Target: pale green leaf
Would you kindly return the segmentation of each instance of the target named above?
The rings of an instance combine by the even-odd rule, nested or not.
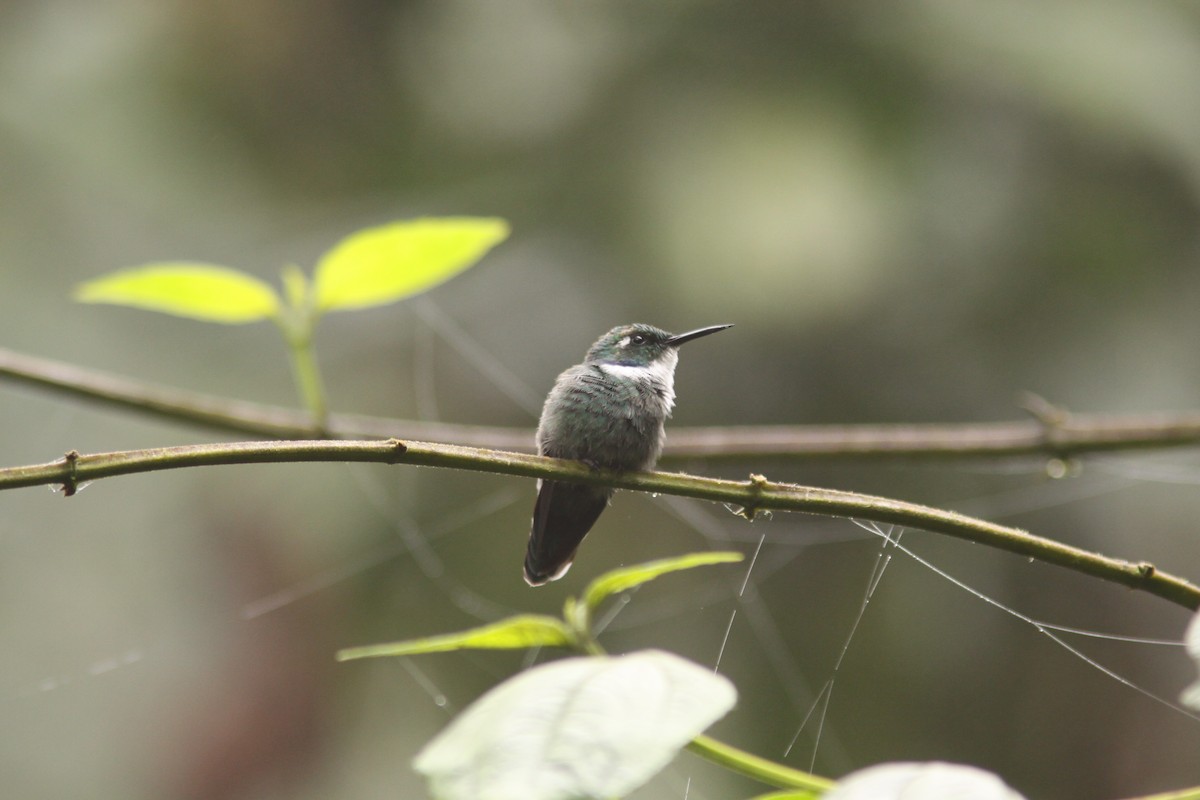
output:
[[[1196,613],[1191,620],[1184,637],[1186,652],[1193,661],[1196,667],[1200,670],[1200,613]],[[1181,702],[1194,710],[1200,711],[1200,678],[1185,689],[1181,698]]]
[[[737,692],[727,679],[673,654],[650,650],[617,657],[606,656],[568,659],[529,669],[495,687],[470,706],[418,754],[413,767],[428,778],[431,794],[440,800],[566,800],[624,797],[666,766],[685,744],[732,708]]]
[[[823,795],[823,800],[961,800],[966,797],[975,800],[1023,800],[1023,796],[1009,787],[996,775],[976,767],[940,762],[892,762],[869,767],[852,773],[839,781],[833,790]]]
[[[815,793],[803,790],[783,790],[755,796],[749,800],[815,800],[820,796]]]
[[[82,284],[76,289],[75,300],[91,303],[106,303],[135,307],[204,321],[231,324],[248,323],[277,316],[280,306],[279,297],[270,285],[254,277],[227,267],[192,262],[165,262],[119,271]]]
[[[342,661],[373,657],[402,656],[467,649],[522,649],[534,647],[569,646],[572,642],[571,634],[558,618],[540,615],[518,615],[489,625],[450,634],[391,643],[345,649],[337,652],[337,660]]]
[[[647,582],[667,573],[702,566],[723,563],[735,563],[744,559],[741,553],[729,551],[697,553],[650,562],[610,571],[593,580],[588,586],[583,596],[586,607],[591,611],[611,595],[624,591]]]
[[[364,230],[347,237],[322,257],[314,273],[316,306],[319,311],[342,310],[387,304],[425,291],[449,279],[474,264],[492,247],[507,237],[510,228],[504,220],[495,218],[446,217],[417,219]]]

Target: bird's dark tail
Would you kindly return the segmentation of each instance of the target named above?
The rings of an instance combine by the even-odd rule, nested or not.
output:
[[[533,520],[524,566],[525,581],[532,586],[538,586],[562,577],[570,567],[579,545],[608,503],[612,491],[606,488],[546,480],[542,482],[535,505]]]

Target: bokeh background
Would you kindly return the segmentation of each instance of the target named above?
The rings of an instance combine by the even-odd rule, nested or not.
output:
[[[684,350],[676,424],[960,422],[1019,418],[1023,389],[1077,411],[1139,412],[1199,405],[1200,6],[1163,0],[662,3],[453,0],[7,0],[0,13],[0,347],[175,386],[268,403],[295,405],[282,344],[269,326],[218,327],[69,300],[77,282],[125,266],[173,258],[230,264],[274,281],[282,264],[305,266],[349,231],[399,218],[442,214],[502,215],[515,233],[479,266],[416,302],[324,319],[317,344],[337,411],[530,427],[553,377],[612,324],[644,320],[675,330],[731,321],[738,327]],[[604,637],[613,652],[660,646],[713,666],[730,627],[719,668],[739,686],[742,701],[712,732],[742,747],[807,769],[820,713],[796,734],[838,660],[880,555],[878,540],[846,521],[781,515],[749,524],[718,506],[620,494],[563,582],[533,592],[519,578],[534,486],[526,480],[408,468],[290,465],[183,471],[102,481],[69,500],[37,488],[0,497],[0,781],[7,797],[182,798],[424,797],[411,757],[476,695],[529,663],[518,654],[464,654],[335,665],[335,648],[461,629],[515,610],[553,613],[592,576],[620,564],[715,547],[764,548],[741,598],[742,568],[716,568],[663,579],[632,596]],[[993,769],[1029,797],[1111,798],[1200,784],[1200,723],[1092,668],[1039,633],[899,554],[893,557],[839,666],[814,762],[828,776],[887,759],[942,759]],[[953,507],[1089,548],[1200,578],[1195,453],[1091,459],[1057,481],[1038,462],[671,462],[696,473],[799,481]],[[974,587],[1035,618],[1095,630],[1177,640],[1188,615],[1166,603],[982,548],[910,531],[904,543]],[[43,462],[62,454],[214,440],[220,436],[0,384],[0,446],[5,466]],[[1168,702],[1195,676],[1181,649],[1071,638],[1072,644]],[[763,789],[685,755],[636,797],[745,798]]]

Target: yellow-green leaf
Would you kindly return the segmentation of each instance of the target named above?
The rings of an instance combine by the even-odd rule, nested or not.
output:
[[[383,305],[426,291],[460,273],[478,261],[488,250],[508,236],[509,226],[503,219],[492,218],[449,217],[416,219],[364,230],[347,237],[322,257],[314,273],[316,306],[319,311],[341,310]]]
[[[585,591],[583,598],[588,610],[593,610],[608,597],[654,579],[666,573],[707,565],[722,563],[734,563],[744,559],[741,553],[728,551],[689,554],[678,557],[654,561],[615,570],[605,573],[591,582]]]
[[[419,639],[345,649],[337,652],[337,660],[342,661],[374,657],[401,656],[468,649],[522,649],[540,646],[569,646],[572,641],[571,634],[559,619],[542,615],[519,615],[485,626],[455,633]]]
[[[254,277],[227,267],[192,262],[166,262],[118,271],[82,284],[76,289],[75,298],[81,302],[114,304],[135,307],[204,321],[231,324],[247,323],[273,317],[279,312],[280,299],[270,285]]]

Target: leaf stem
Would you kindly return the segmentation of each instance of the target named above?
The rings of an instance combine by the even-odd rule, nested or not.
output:
[[[1130,800],[1200,800],[1200,787],[1193,787],[1191,788],[1144,796],[1140,796],[1136,798],[1130,798]]]
[[[284,270],[283,278],[288,302],[274,319],[288,345],[290,362],[295,383],[303,405],[310,414],[312,427],[318,436],[327,436],[329,432],[328,421],[328,405],[325,391],[313,349],[313,336],[319,315],[315,308],[311,292],[303,275],[297,268]]]
[[[782,788],[807,790],[818,794],[830,790],[834,785],[833,781],[788,767],[752,754],[702,734],[696,737],[686,746],[688,750],[716,764],[769,785]]]
[[[316,432],[323,435],[328,433],[328,406],[326,393],[312,346],[312,335],[288,336],[289,353],[294,379],[303,404],[312,416],[313,425]]]

